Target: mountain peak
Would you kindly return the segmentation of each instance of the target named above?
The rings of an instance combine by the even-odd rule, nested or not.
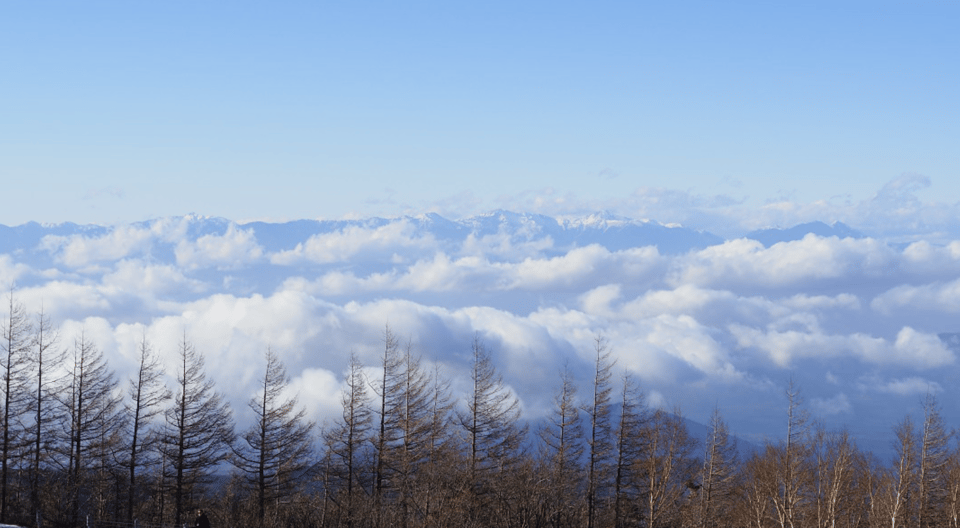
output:
[[[777,243],[801,240],[810,233],[820,237],[855,238],[865,238],[865,235],[838,221],[828,224],[821,221],[814,221],[796,225],[789,228],[770,228],[751,231],[743,237],[761,242],[765,247],[769,247]]]

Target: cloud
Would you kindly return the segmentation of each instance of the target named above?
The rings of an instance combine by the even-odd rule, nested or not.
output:
[[[943,387],[938,383],[917,376],[904,378],[888,379],[883,379],[877,375],[872,375],[861,378],[858,382],[858,386],[861,391],[868,392],[875,392],[902,396],[935,394],[943,391]]]
[[[9,287],[15,285],[20,278],[26,276],[32,272],[30,267],[22,263],[16,262],[11,255],[5,254],[0,254],[0,284]]]
[[[661,222],[706,230],[725,237],[736,237],[752,230],[818,221],[830,223],[840,221],[884,241],[913,241],[923,239],[940,242],[960,237],[960,202],[924,201],[918,198],[917,193],[937,186],[931,178],[918,174],[904,174],[892,178],[872,195],[859,197],[851,196],[828,196],[804,202],[792,197],[776,197],[757,207],[743,195],[697,193],[686,190],[640,186],[629,194],[601,199],[583,197],[575,193],[564,193],[552,188],[534,189],[508,197],[502,197],[488,207],[527,211],[556,216],[607,211],[630,217],[655,219]]]
[[[691,284],[686,284],[673,289],[664,289],[650,290],[624,305],[620,317],[629,318],[644,318],[655,317],[660,314],[687,314],[699,316],[710,309],[727,310],[733,305],[744,301],[729,291],[704,289]]]
[[[937,277],[954,276],[960,272],[960,241],[953,241],[943,245],[935,245],[927,241],[918,241],[908,245],[902,252],[902,267],[912,275],[918,275],[930,277]]]
[[[618,284],[607,284],[590,290],[583,294],[579,298],[579,303],[584,312],[601,316],[611,316],[614,312],[614,304],[622,298],[622,287]]]
[[[798,241],[777,243],[767,249],[758,241],[743,239],[733,240],[678,258],[668,279],[672,285],[694,284],[707,287],[740,288],[777,288],[802,285],[807,288],[820,282],[850,277],[862,280],[888,276],[897,271],[897,256],[888,246],[874,239],[853,239],[823,238],[811,234]]]
[[[96,263],[121,259],[137,252],[143,252],[150,247],[154,234],[151,230],[127,225],[115,227],[103,236],[91,238],[80,235],[61,236],[51,235],[45,236],[41,241],[40,246],[55,257],[56,261],[72,268],[80,268]]]
[[[936,335],[919,332],[909,327],[904,327],[898,332],[893,351],[898,357],[893,362],[904,362],[919,368],[934,368],[953,364],[956,356],[946,346],[940,338]],[[883,360],[878,357],[878,362]]]
[[[847,395],[843,393],[839,393],[831,398],[813,398],[810,402],[811,408],[815,414],[822,416],[829,416],[841,414],[852,414],[853,407]]]
[[[192,269],[215,267],[219,269],[233,269],[256,262],[263,254],[263,249],[258,245],[252,230],[244,230],[231,223],[223,235],[210,234],[201,236],[194,241],[182,240],[177,244],[175,252],[177,264]]]
[[[63,279],[46,282],[40,285],[16,290],[16,296],[32,313],[43,307],[44,311],[55,321],[81,320],[95,314],[99,315],[112,313],[112,307],[111,300],[95,284],[87,283],[78,283]]]
[[[657,272],[662,260],[655,247],[644,247],[612,252],[598,245],[590,245],[585,247],[575,248],[561,256],[545,259],[536,259],[528,258],[516,265],[503,267],[509,272],[506,282],[506,289],[565,289],[573,287],[583,288],[588,285],[596,284],[596,280],[631,282],[648,280]]]
[[[133,294],[140,297],[154,299],[166,296],[175,297],[180,294],[187,293],[198,293],[207,289],[206,285],[199,280],[187,278],[181,270],[171,265],[158,265],[132,259],[125,259],[116,263],[113,270],[105,273],[102,278],[103,290],[115,293]]]
[[[341,397],[344,384],[331,372],[325,369],[307,368],[292,378],[286,393],[290,395],[296,395],[309,417],[321,426],[332,425],[342,411]]]
[[[297,245],[294,249],[281,252],[271,255],[270,262],[276,265],[290,265],[300,262],[310,262],[322,264],[345,262],[355,257],[363,255],[367,258],[413,251],[414,253],[436,248],[437,244],[432,236],[418,234],[414,225],[407,220],[399,220],[382,225],[376,226],[350,226],[336,232],[314,235],[305,242]]]
[[[824,416],[864,418],[868,404],[849,395],[851,387],[884,401],[884,413],[900,413],[915,395],[932,390],[954,395],[948,381],[958,368],[954,353],[937,335],[954,330],[960,291],[960,241],[913,240],[892,246],[879,236],[859,240],[815,237],[767,246],[743,238],[681,255],[661,254],[653,245],[613,251],[597,244],[565,249],[530,224],[450,241],[428,235],[415,220],[374,220],[308,239],[291,250],[267,254],[249,230],[224,221],[201,224],[195,216],[117,228],[101,236],[46,237],[42,243],[45,271],[14,254],[0,256],[0,277],[37,280],[16,292],[30,311],[42,305],[59,323],[67,345],[81,329],[103,349],[121,374],[130,367],[139,335],[145,333],[168,364],[174,361],[184,335],[205,355],[210,376],[234,405],[244,406],[260,374],[267,346],[279,353],[293,376],[293,386],[318,422],[337,416],[343,369],[352,352],[375,371],[386,325],[463,388],[469,379],[469,352],[473,336],[480,335],[532,419],[548,409],[561,364],[574,367],[582,387],[588,385],[595,337],[603,335],[619,370],[635,372],[653,402],[681,402],[695,414],[734,394],[769,395],[789,374],[806,382],[811,409]],[[650,208],[693,207],[706,214],[735,216],[736,201],[646,190],[629,198]],[[922,181],[907,180],[884,190],[877,203],[902,203],[906,212],[922,209],[913,195]],[[813,210],[860,211],[867,205],[826,203],[792,210],[786,201],[766,206],[800,216]],[[741,424],[770,409],[736,410]]]
[[[920,333],[909,327],[901,328],[893,342],[859,333],[844,335],[830,335],[817,332],[817,327],[806,330],[763,330],[734,324],[729,329],[740,348],[756,350],[764,354],[772,363],[781,368],[787,368],[800,359],[824,359],[853,357],[874,365],[892,365],[919,370],[930,369],[954,364],[955,356],[936,335]]]
[[[691,317],[686,315],[676,316],[661,315],[654,319],[645,338],[646,343],[674,357],[681,359],[691,366],[708,376],[720,378],[727,382],[736,382],[744,377],[731,362],[726,351],[711,335],[711,330],[701,325]]]
[[[596,245],[574,249],[562,256],[547,258],[527,258],[519,262],[495,262],[479,256],[466,256],[455,258],[438,251],[430,258],[419,259],[409,265],[396,265],[387,271],[358,275],[352,271],[333,270],[312,281],[302,277],[288,278],[280,288],[302,290],[321,295],[347,295],[374,292],[438,292],[541,291],[578,293],[601,281],[620,281],[635,286],[655,279],[664,262],[655,248],[647,247],[613,252]]]
[[[895,287],[874,298],[871,302],[871,308],[883,314],[891,315],[895,310],[907,309],[953,313],[960,311],[960,279],[942,283],[934,283],[917,286],[909,285],[903,285]]]

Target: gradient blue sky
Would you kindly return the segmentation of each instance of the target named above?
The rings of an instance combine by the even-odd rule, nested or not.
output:
[[[498,207],[563,200],[563,207],[600,206],[643,188],[673,189],[705,196],[725,195],[750,206],[781,199],[802,203],[866,199],[900,174],[921,175],[931,183],[916,192],[924,200],[956,203],[960,198],[960,5],[956,2],[307,2],[82,2],[7,2],[0,11],[0,171],[4,198],[0,224],[14,225],[28,221],[117,223],[192,212],[241,220],[390,215],[431,210],[463,216]]]

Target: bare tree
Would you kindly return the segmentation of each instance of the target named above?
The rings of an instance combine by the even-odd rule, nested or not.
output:
[[[947,468],[946,489],[946,497],[944,507],[945,525],[951,528],[957,528],[960,524],[960,454],[956,449],[951,452],[949,459]]]
[[[163,384],[163,369],[159,357],[154,352],[147,340],[144,331],[138,346],[138,365],[135,377],[129,379],[128,395],[129,399],[126,404],[126,411],[129,418],[129,454],[126,462],[129,478],[129,485],[126,510],[128,523],[133,521],[136,507],[140,497],[137,479],[139,469],[153,465],[156,461],[147,457],[153,451],[150,447],[156,438],[150,429],[150,425],[156,416],[163,412],[162,405],[172,397],[172,392]]]
[[[942,526],[945,521],[942,508],[946,500],[949,454],[949,443],[952,435],[947,430],[936,399],[932,394],[928,394],[923,403],[924,419],[920,433],[917,474],[917,490],[916,525],[920,528],[931,526]]]
[[[640,488],[641,480],[638,461],[647,447],[650,416],[644,394],[631,374],[625,373],[622,379],[621,405],[616,433],[616,467],[614,479],[614,518],[613,525],[618,528],[639,523],[636,504],[640,503]]]
[[[408,526],[416,503],[416,480],[427,477],[436,447],[434,439],[446,434],[450,410],[449,397],[444,401],[445,393],[435,393],[436,381],[422,366],[420,357],[413,353],[412,346],[408,343],[401,357],[402,362],[398,389],[401,396],[397,409],[400,413],[397,421],[398,441],[390,457],[395,481],[394,486],[397,493],[398,525],[404,528]],[[442,412],[441,416],[434,417],[434,412]]]
[[[63,418],[60,406],[56,404],[56,396],[61,388],[62,378],[51,374],[62,367],[66,357],[66,351],[59,348],[59,333],[53,326],[43,308],[37,314],[32,346],[33,354],[32,361],[34,379],[29,411],[33,419],[29,432],[30,448],[30,510],[39,519],[41,515],[41,497],[40,478],[44,461],[50,458],[49,453],[54,450],[56,434],[55,427]]]
[[[592,397],[583,408],[591,420],[587,438],[588,449],[586,493],[587,509],[587,528],[593,528],[597,523],[598,503],[605,495],[610,483],[614,449],[613,427],[611,420],[611,401],[612,387],[610,381],[613,364],[605,339],[599,335],[594,338],[594,373]]]
[[[70,485],[70,510],[71,522],[77,523],[84,512],[95,512],[96,504],[90,503],[91,491],[83,489],[92,484],[97,496],[102,494],[106,473],[111,470],[120,448],[118,440],[123,426],[119,412],[121,399],[117,393],[117,379],[109,368],[101,351],[82,333],[75,339],[73,355],[73,367],[69,379],[70,383],[64,403],[70,417],[69,428],[68,478]]]
[[[755,453],[746,460],[743,467],[743,488],[741,494],[741,507],[738,511],[739,524],[753,528],[765,528],[772,524],[772,503],[771,498],[777,493],[777,455],[775,446],[767,444],[763,453]]]
[[[560,374],[560,388],[554,399],[554,405],[547,422],[538,432],[543,445],[545,473],[549,489],[549,517],[555,527],[574,525],[575,513],[579,506],[577,497],[581,495],[577,485],[582,481],[582,459],[584,452],[584,440],[582,422],[576,399],[577,387],[569,367],[565,367]]]
[[[186,338],[185,334],[179,345],[179,358],[177,376],[177,387],[171,406],[164,412],[165,420],[160,439],[161,454],[166,463],[168,487],[174,499],[174,523],[180,525],[187,508],[194,506],[187,501],[194,500],[208,482],[212,471],[227,458],[229,448],[235,437],[231,410],[220,394],[214,390],[214,382],[206,378],[203,357]]]
[[[484,511],[486,497],[499,489],[498,477],[518,463],[526,428],[519,425],[520,403],[514,394],[506,388],[501,377],[497,372],[487,351],[477,335],[474,340],[472,349],[473,361],[471,372],[471,392],[467,395],[467,409],[459,413],[458,420],[465,434],[468,452],[468,474],[471,487],[472,506],[470,510],[470,517],[475,523],[490,511]]]
[[[812,447],[815,465],[814,484],[814,496],[816,525],[821,528],[832,528],[843,524],[844,513],[848,513],[851,505],[860,510],[862,505],[853,504],[858,494],[855,472],[857,459],[857,451],[846,431],[831,433],[818,426],[814,434]]]
[[[802,406],[802,400],[799,390],[791,380],[785,392],[787,399],[787,426],[785,439],[775,450],[778,456],[777,471],[778,484],[776,492],[772,497],[778,522],[781,528],[792,528],[796,526],[801,504],[805,497],[804,488],[807,484],[810,473],[807,468],[809,449],[809,418]]]
[[[653,413],[648,432],[649,443],[642,457],[638,462],[640,466],[637,471],[645,477],[645,502],[647,526],[653,528],[679,524],[681,500],[696,472],[696,464],[692,453],[698,442],[691,437],[678,410],[672,413],[659,409]]]
[[[465,481],[462,477],[462,472],[450,471],[462,462],[461,445],[452,427],[454,415],[454,401],[450,392],[450,382],[442,374],[438,363],[432,372],[427,389],[428,409],[428,426],[426,438],[427,457],[419,471],[419,478],[415,481],[417,510],[422,514],[424,526],[441,526],[450,525],[458,512],[453,506],[460,498]]]
[[[306,410],[298,406],[297,397],[284,398],[283,393],[290,381],[287,372],[278,355],[268,347],[266,355],[266,366],[258,395],[250,400],[249,405],[256,417],[256,422],[241,436],[241,440],[234,448],[233,462],[244,475],[247,484],[255,493],[259,526],[264,526],[267,505],[272,502],[276,503],[291,496],[298,487],[296,479],[303,476],[313,464],[313,422],[306,420]]]
[[[383,509],[385,487],[389,486],[397,462],[391,458],[397,453],[398,443],[402,441],[402,433],[399,429],[399,422],[403,413],[404,399],[403,382],[403,359],[400,353],[399,341],[387,325],[382,336],[384,345],[381,360],[382,373],[377,383],[372,388],[379,398],[379,423],[378,431],[372,439],[376,459],[374,479],[374,508],[378,515]]]
[[[16,464],[15,456],[19,454],[19,448],[26,443],[25,433],[20,425],[29,405],[31,392],[28,388],[31,375],[30,370],[31,363],[29,355],[32,343],[32,330],[30,322],[23,305],[17,301],[12,288],[8,295],[8,308],[2,329],[0,344],[0,389],[3,399],[0,409],[0,426],[2,433],[0,440],[0,524],[8,520],[8,502],[11,465]]]
[[[909,512],[914,488],[916,484],[915,466],[917,458],[916,436],[912,420],[908,414],[894,429],[896,440],[894,445],[895,455],[885,495],[885,517],[889,520],[891,528],[904,527],[908,526]]]
[[[365,455],[364,448],[370,440],[371,414],[366,388],[367,382],[363,374],[363,368],[356,355],[351,354],[345,385],[341,398],[343,412],[341,420],[331,429],[325,432],[326,458],[328,485],[325,489],[332,489],[328,496],[337,504],[341,513],[345,515],[346,527],[351,528],[358,522],[358,496],[363,490],[363,466]]]
[[[698,512],[699,525],[703,527],[718,527],[732,524],[732,504],[739,485],[738,456],[736,439],[730,436],[727,426],[716,407],[711,417],[710,428],[705,444],[703,462],[700,474]]]

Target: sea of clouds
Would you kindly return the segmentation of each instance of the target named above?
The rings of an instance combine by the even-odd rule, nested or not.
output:
[[[634,220],[651,212],[666,215],[681,200],[657,202],[662,209],[638,208],[634,218],[605,214],[540,215],[502,211],[457,220],[434,214],[329,222],[247,223],[190,215],[116,226],[26,225],[0,232],[0,284],[14,286],[14,297],[32,313],[42,308],[60,329],[61,346],[70,349],[81,332],[103,350],[123,385],[135,365],[139,341],[145,337],[173,369],[180,340],[185,336],[205,356],[207,373],[232,404],[240,428],[250,421],[246,401],[255,393],[268,346],[279,353],[292,377],[291,389],[319,424],[337,418],[348,356],[355,353],[374,373],[386,327],[451,379],[455,391],[467,387],[471,342],[479,335],[508,384],[521,399],[525,418],[535,421],[548,413],[564,364],[579,375],[586,395],[597,336],[602,336],[619,370],[637,375],[652,405],[680,408],[685,416],[704,423],[717,406],[736,434],[756,443],[782,435],[786,423],[784,389],[791,378],[800,388],[810,415],[830,428],[847,427],[864,447],[884,454],[892,438],[891,427],[908,413],[917,414],[926,394],[937,396],[950,426],[960,425],[957,353],[960,331],[960,242],[957,204],[923,204],[913,194],[926,180],[909,175],[891,182],[869,200],[857,203],[775,203],[747,212],[726,200],[691,204],[672,217],[695,229]],[[773,226],[787,227],[816,220],[828,222],[789,231],[750,232]]]

